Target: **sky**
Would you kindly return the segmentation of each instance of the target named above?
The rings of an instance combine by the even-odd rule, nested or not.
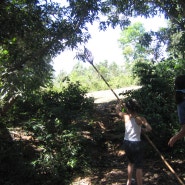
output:
[[[107,61],[111,63],[113,61],[120,65],[123,61],[123,58],[122,51],[119,45],[118,39],[120,38],[121,30],[119,27],[115,28],[116,29],[109,28],[105,31],[99,31],[98,29],[98,25],[99,24],[95,23],[94,24],[88,27],[90,34],[91,34],[91,38],[86,45],[87,48],[91,51],[93,56],[94,56],[94,64],[107,60]],[[76,63],[77,65],[78,60],[74,59],[76,52],[77,51],[74,51],[66,50],[59,55],[55,58],[53,60],[53,66],[55,71],[55,75],[59,74],[62,71],[66,71],[64,72],[70,73],[73,68]],[[162,17],[156,17],[150,19],[140,18],[136,18],[131,20],[132,23],[136,22],[140,21],[139,22],[143,23],[144,26],[147,32],[151,30],[156,31],[161,27],[165,27],[167,24],[166,20]],[[88,63],[83,63],[84,66],[91,65]]]

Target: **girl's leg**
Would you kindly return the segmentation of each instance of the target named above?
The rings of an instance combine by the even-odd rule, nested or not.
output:
[[[142,180],[142,178],[143,174],[142,169],[138,169],[140,168],[136,169],[136,175],[137,185],[143,185]]]
[[[127,185],[131,185],[132,177],[134,166],[132,163],[129,163],[127,168],[128,174]]]

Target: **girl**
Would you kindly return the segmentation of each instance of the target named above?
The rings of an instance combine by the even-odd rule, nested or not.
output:
[[[139,110],[140,108],[136,100],[132,99],[125,103],[119,102],[119,103],[116,107],[116,113],[123,119],[125,126],[125,133],[124,140],[125,152],[129,162],[128,165],[127,169],[128,173],[127,185],[131,185],[133,171],[135,165],[136,171],[136,177],[137,183],[138,185],[142,185],[142,178],[143,174],[142,170],[143,158],[143,145],[140,137],[141,135],[141,130],[145,132],[148,132],[152,130],[152,128],[144,117],[138,115]],[[142,126],[144,124],[145,128],[141,128]],[[126,111],[122,111],[123,107]]]

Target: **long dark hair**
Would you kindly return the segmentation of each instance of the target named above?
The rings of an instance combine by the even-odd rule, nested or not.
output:
[[[137,112],[137,113],[141,111],[141,108],[138,102],[136,102],[138,101],[134,99],[130,99],[128,100],[127,100],[125,104],[128,110],[132,112]]]
[[[182,103],[180,102],[184,101],[185,95],[185,93],[184,93],[180,91],[177,90],[181,90],[185,89],[185,75],[180,75],[176,77],[175,82],[175,100],[177,104]]]

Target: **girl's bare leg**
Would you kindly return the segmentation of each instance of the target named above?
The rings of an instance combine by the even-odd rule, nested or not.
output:
[[[137,185],[143,185],[142,179],[143,173],[142,169],[136,169],[136,175]]]
[[[132,163],[129,163],[127,168],[128,174],[127,185],[131,185],[132,177],[134,166]]]

